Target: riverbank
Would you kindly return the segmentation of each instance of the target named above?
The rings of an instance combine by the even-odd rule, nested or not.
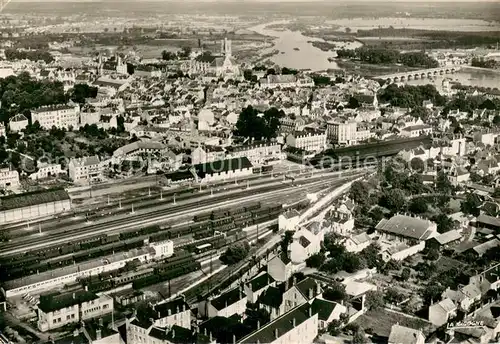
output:
[[[465,71],[471,70],[469,71],[476,71],[491,72],[500,74],[500,69],[495,69],[478,67],[470,66],[465,66],[461,69]],[[500,81],[499,84],[500,86]]]
[[[375,78],[378,76],[402,72],[418,70],[421,68],[415,68],[398,65],[383,65],[369,64],[358,61],[345,60],[335,59],[336,64],[342,69],[348,73],[352,73],[366,77],[370,77]]]

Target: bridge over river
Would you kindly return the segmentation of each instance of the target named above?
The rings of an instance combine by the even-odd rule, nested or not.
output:
[[[413,80],[416,79],[432,78],[441,75],[450,74],[458,71],[463,67],[460,65],[454,65],[452,66],[445,66],[436,68],[411,71],[386,75],[379,76],[378,78],[386,81],[388,84]]]

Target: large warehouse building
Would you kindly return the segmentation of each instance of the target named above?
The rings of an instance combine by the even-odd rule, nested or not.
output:
[[[0,224],[11,222],[32,220],[40,217],[62,213],[71,209],[71,202],[69,196],[65,190],[61,189],[54,189],[52,190],[45,190],[22,194],[5,196],[0,198]]]

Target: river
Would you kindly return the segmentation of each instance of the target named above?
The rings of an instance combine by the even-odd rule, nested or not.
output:
[[[326,52],[313,46],[310,42],[315,41],[325,41],[318,38],[306,36],[299,32],[286,29],[272,29],[268,27],[277,24],[285,24],[290,21],[284,20],[280,21],[275,21],[264,24],[258,25],[248,29],[263,35],[274,37],[274,46],[263,50],[262,54],[268,54],[277,49],[279,53],[270,57],[270,60],[280,66],[301,70],[322,71],[329,69],[340,69],[336,62],[328,62],[328,58],[337,56],[335,52]],[[433,81],[426,79],[413,80],[406,83],[415,85],[432,83],[436,85],[439,90],[445,77],[447,77],[464,85],[487,87],[495,88],[500,86],[500,72],[478,69],[466,68],[457,73],[437,78]],[[328,42],[336,44],[339,47],[354,49],[363,45],[359,42]]]
[[[268,26],[278,24],[285,24],[290,21],[277,21],[259,25],[248,29],[263,35],[275,37],[274,46],[263,51],[263,54],[268,54],[276,50],[280,52],[269,59],[280,66],[301,70],[307,70],[318,71],[330,69],[339,69],[338,65],[334,62],[329,62],[327,58],[335,57],[335,52],[326,52],[313,46],[310,42],[315,41],[325,42],[324,40],[305,36],[298,31],[284,30],[276,30],[268,28]],[[349,48],[353,48],[360,47],[362,44],[358,42],[328,42],[336,44],[338,47]]]

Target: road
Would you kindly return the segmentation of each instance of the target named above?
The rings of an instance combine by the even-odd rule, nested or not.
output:
[[[149,208],[142,212],[118,216],[111,220],[106,220],[84,225],[80,224],[51,231],[47,233],[41,233],[31,234],[27,236],[13,239],[9,242],[0,246],[0,256],[7,256],[58,244],[66,243],[73,240],[94,236],[100,234],[118,232],[128,229],[147,226],[181,218],[187,216],[192,216],[198,213],[212,210],[216,208],[233,206],[237,203],[253,202],[261,200],[265,201],[271,198],[283,199],[290,191],[297,188],[299,192],[301,188],[315,185],[320,187],[326,183],[341,184],[361,174],[359,171],[355,176],[323,179],[331,175],[313,177],[301,180],[302,186],[294,186],[280,182],[276,185],[254,188],[241,192],[232,192],[216,197],[210,197],[194,202],[180,202],[176,205],[170,204],[154,208]]]

